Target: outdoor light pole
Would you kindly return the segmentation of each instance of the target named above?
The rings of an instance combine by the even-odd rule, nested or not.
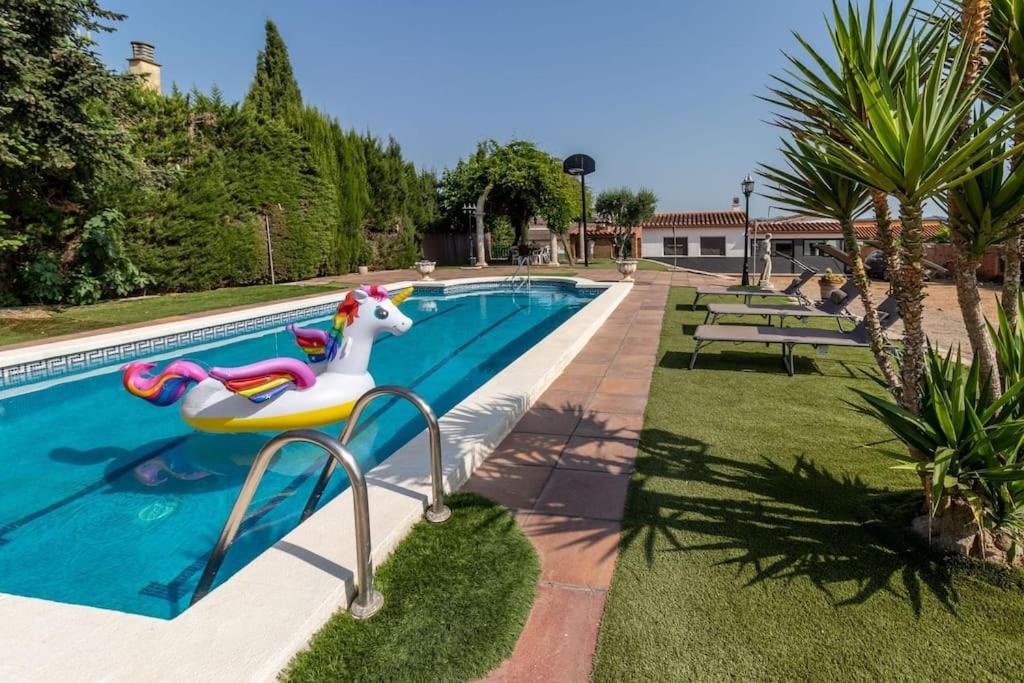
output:
[[[568,174],[581,177],[581,200],[582,211],[581,230],[581,238],[585,266],[589,267],[589,247],[586,230],[586,222],[587,216],[585,176],[596,171],[596,164],[593,158],[584,154],[575,154],[566,158],[563,163],[563,171]]]
[[[744,242],[744,256],[741,285],[745,287],[749,286],[749,268],[748,263],[750,243],[749,237],[750,217],[749,219],[750,196],[754,189],[754,179],[748,174],[741,183],[741,188],[745,198],[745,219]]]
[[[462,210],[467,216],[470,228],[469,235],[469,262],[470,266],[475,266],[477,260],[475,254],[475,243],[473,227],[473,221],[476,211],[476,207],[470,203],[466,203],[462,208]]]

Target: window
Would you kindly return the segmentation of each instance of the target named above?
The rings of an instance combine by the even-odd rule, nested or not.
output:
[[[821,240],[808,240],[806,244],[807,244],[810,254],[816,256],[829,256],[826,253],[818,249],[816,245],[820,244],[829,246],[840,251],[845,251],[844,243],[842,239],[825,239]]]
[[[725,256],[726,247],[725,244],[725,237],[700,237],[700,252],[702,256]]]
[[[686,256],[688,253],[688,241],[686,237],[668,237],[663,239],[663,254],[666,256]]]

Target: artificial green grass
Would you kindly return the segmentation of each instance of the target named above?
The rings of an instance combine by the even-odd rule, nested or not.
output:
[[[420,522],[376,574],[376,584],[385,597],[383,610],[369,620],[357,621],[346,612],[338,612],[313,639],[309,649],[299,654],[280,677],[286,681],[465,681],[483,676],[511,654],[532,606],[539,569],[536,553],[508,511],[486,499],[470,494],[455,494],[446,499],[454,514],[446,524],[436,525]]]
[[[862,446],[889,438],[882,426],[843,403],[857,400],[850,388],[871,388],[875,365],[867,351],[831,349],[827,360],[798,350],[795,378],[784,374],[777,347],[715,344],[702,351],[695,371],[687,371],[694,327],[704,319],[704,310],[688,311],[693,289],[671,290],[638,458],[627,505],[619,558],[605,613],[595,661],[595,680],[980,680],[1021,679],[1024,656],[1024,583],[1021,572],[934,557],[906,527],[921,505],[915,475],[893,469],[881,450],[895,445]]]
[[[100,303],[96,305],[38,309],[38,317],[26,317],[23,312],[0,318],[0,346],[14,343],[132,323],[152,321],[157,319],[243,305],[262,303],[332,291],[339,289],[340,285],[264,285],[220,289],[201,292],[165,295]]]

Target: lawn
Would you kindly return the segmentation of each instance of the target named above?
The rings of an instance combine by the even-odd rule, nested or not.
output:
[[[7,314],[0,313],[0,346],[14,343],[132,323],[146,322],[168,317],[190,314],[242,305],[263,303],[333,291],[344,285],[339,284],[310,286],[274,285],[228,288],[193,293],[174,294],[108,302],[87,306],[33,309],[29,312],[23,309]]]
[[[366,621],[356,621],[346,612],[337,613],[312,640],[310,648],[297,656],[280,678],[285,681],[468,681],[485,675],[511,654],[532,606],[539,567],[534,549],[506,509],[478,496],[459,493],[446,499],[454,515],[442,526],[420,522],[377,572],[376,583],[386,600],[380,613]]]
[[[843,402],[857,399],[849,389],[872,387],[873,362],[867,351],[830,349],[828,359],[799,353],[795,378],[782,372],[777,349],[719,344],[702,352],[696,371],[687,371],[694,326],[703,320],[704,310],[688,311],[694,290],[675,287],[670,295],[637,464],[626,509],[620,553],[595,657],[595,680],[853,680],[1020,679],[1024,650],[1024,581],[1020,572],[936,558],[905,528],[920,505],[913,474],[892,470],[881,449],[895,445],[862,446],[888,438],[887,432]]]

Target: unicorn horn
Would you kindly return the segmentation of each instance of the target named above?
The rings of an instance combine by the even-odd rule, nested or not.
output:
[[[394,295],[390,298],[391,303],[397,307],[409,297],[413,294],[414,288],[410,286],[402,290]]]

